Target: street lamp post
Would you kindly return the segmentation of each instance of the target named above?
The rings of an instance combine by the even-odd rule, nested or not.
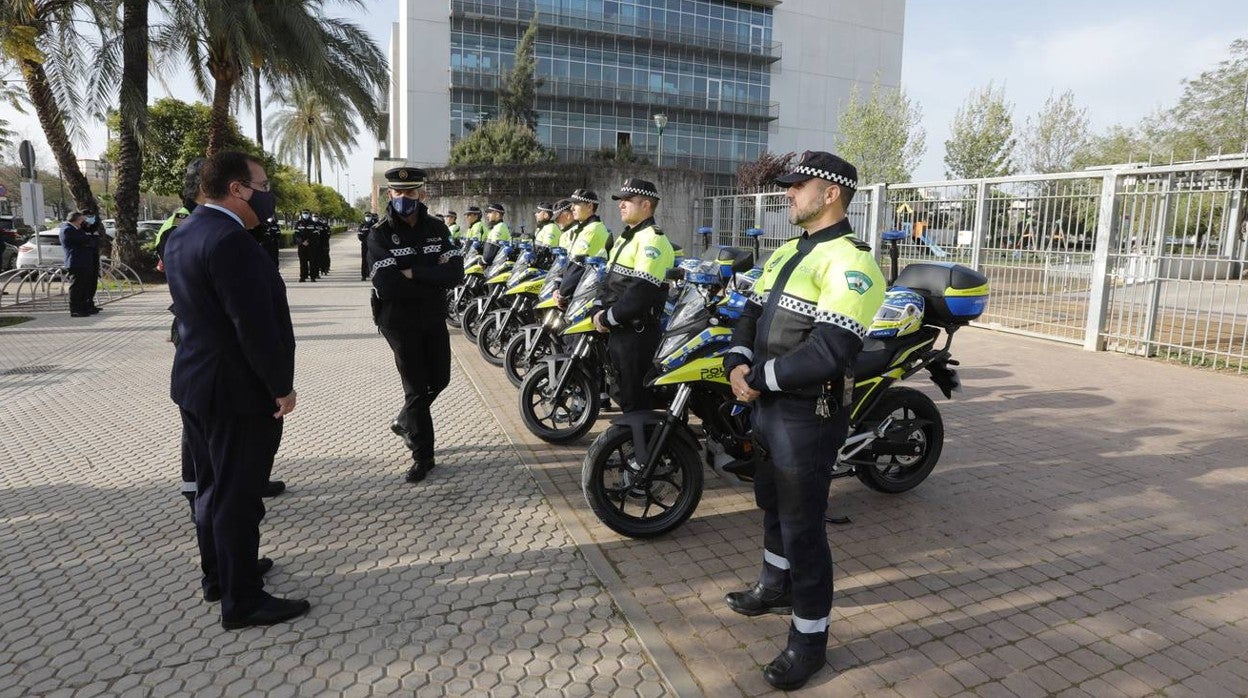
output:
[[[653,119],[658,129],[658,145],[657,166],[662,168],[662,160],[663,144],[662,137],[663,131],[668,122],[668,118],[665,114],[659,113],[653,114]]]

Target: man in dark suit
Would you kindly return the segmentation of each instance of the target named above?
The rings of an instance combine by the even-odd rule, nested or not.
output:
[[[308,612],[308,601],[276,598],[264,591],[261,576],[270,564],[258,560],[259,525],[265,511],[261,498],[281,432],[282,418],[296,407],[293,385],[295,345],[285,287],[274,266],[247,231],[274,213],[275,203],[261,161],[246,154],[228,151],[211,156],[202,167],[200,186],[205,202],[196,208],[165,246],[166,273],[181,339],[174,357],[170,395],[180,408],[196,462],[196,515],[205,600],[222,600],[221,621],[226,630],[279,623]]]
[[[98,312],[93,299],[98,283],[99,256],[98,251],[99,239],[87,231],[85,216],[80,211],[73,211],[59,230],[59,238],[64,254],[64,266],[72,276],[69,299],[71,317],[87,317]]]

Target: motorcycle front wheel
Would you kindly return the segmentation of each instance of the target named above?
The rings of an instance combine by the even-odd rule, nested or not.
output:
[[[526,427],[536,436],[547,442],[560,444],[573,442],[585,435],[596,421],[600,408],[600,399],[597,386],[584,371],[574,370],[563,389],[556,395],[554,390],[558,375],[551,375],[549,364],[539,364],[530,370],[521,384],[519,392],[519,409]]]
[[[914,488],[927,478],[939,459],[943,446],[943,420],[935,403],[923,393],[910,388],[897,387],[888,389],[863,420],[859,430],[873,429],[888,416],[894,417],[894,425],[900,427],[899,437],[916,447],[916,455],[877,454],[870,446],[849,460],[861,482],[869,488],[883,493],[901,493]]]
[[[598,518],[612,530],[631,538],[652,538],[669,532],[686,522],[697,508],[703,489],[703,474],[700,456],[684,439],[671,436],[664,445],[648,482],[639,483],[640,467],[636,461],[632,428],[616,424],[596,438],[589,449],[582,466],[582,489],[587,502]],[[650,438],[659,424],[646,427],[646,437]]]
[[[491,313],[489,317],[482,322],[477,334],[477,346],[482,357],[490,364],[496,366],[503,366],[503,357],[504,345],[506,338],[503,326],[498,315]]]
[[[476,302],[475,298],[463,311],[460,318],[460,327],[466,337],[471,341],[475,343],[478,337],[480,329],[485,321],[488,317],[488,312],[485,313],[481,312],[481,304]]]
[[[469,295],[466,288],[460,288],[448,294],[447,323],[452,327],[459,328],[461,325],[461,316],[469,297]]]
[[[553,343],[550,336],[546,331],[539,334],[536,340],[537,346],[533,349],[530,360],[529,348],[524,331],[519,331],[509,339],[503,353],[503,366],[508,379],[514,386],[519,387],[533,364],[553,353]]]

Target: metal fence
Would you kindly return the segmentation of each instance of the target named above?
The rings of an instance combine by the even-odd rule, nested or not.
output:
[[[1159,167],[1126,167],[1096,171],[866,187],[858,192],[850,208],[850,219],[860,237],[871,242],[886,263],[879,234],[892,228],[910,232],[902,247],[902,263],[939,260],[956,262],[981,270],[990,280],[991,300],[978,325],[1105,350],[1162,358],[1244,372],[1248,367],[1248,293],[1245,264],[1248,260],[1248,228],[1245,223],[1248,162],[1243,156]],[[764,256],[800,231],[789,223],[783,193],[705,198],[701,220],[715,230],[716,244],[749,245],[744,230],[762,227]]]

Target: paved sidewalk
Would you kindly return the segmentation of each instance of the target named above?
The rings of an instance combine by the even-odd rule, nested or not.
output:
[[[61,695],[583,695],[657,696],[671,693],[624,619],[461,372],[438,403],[439,466],[421,486],[403,484],[408,455],[387,427],[402,398],[390,352],[368,320],[367,293],[347,255],[359,248],[350,240],[336,244],[336,269],[325,282],[289,285],[296,328],[298,408],[288,421],[275,472],[291,489],[268,503],[261,552],[277,560],[267,586],[278,595],[307,596],[314,605],[309,617],[268,629],[227,632],[219,628],[218,607],[200,600],[194,534],[179,488],[177,411],[168,398],[168,295],[160,288],[115,305],[90,320],[52,314],[0,332],[0,665],[0,696]],[[3,372],[26,364],[45,367],[39,374]]]
[[[56,314],[0,333],[0,695],[368,695],[756,695],[769,693],[758,669],[783,646],[786,618],[745,619],[723,608],[722,594],[754,581],[760,561],[761,521],[748,486],[708,474],[706,495],[692,521],[662,540],[633,541],[614,534],[594,520],[578,489],[586,443],[556,448],[531,438],[516,414],[514,388],[459,335],[452,386],[437,403],[440,465],[422,486],[401,484],[407,455],[386,426],[401,396],[389,352],[367,318],[366,285],[354,279],[354,240],[342,239],[328,282],[289,285],[297,336],[300,406],[289,422],[276,470],[291,492],[269,502],[261,550],[278,561],[268,583],[277,594],[310,596],[312,616],[273,629],[226,633],[216,623],[216,608],[198,600],[193,533],[177,485],[177,420],[168,392],[167,295],[157,290],[111,305],[98,317],[78,321]],[[941,405],[947,433],[944,454],[930,479],[910,494],[882,496],[849,479],[833,484],[833,506],[853,523],[830,527],[837,581],[829,665],[804,694],[837,696],[1248,695],[1248,557],[1244,548],[1248,394],[1245,379],[970,328],[955,338],[966,391]]]

